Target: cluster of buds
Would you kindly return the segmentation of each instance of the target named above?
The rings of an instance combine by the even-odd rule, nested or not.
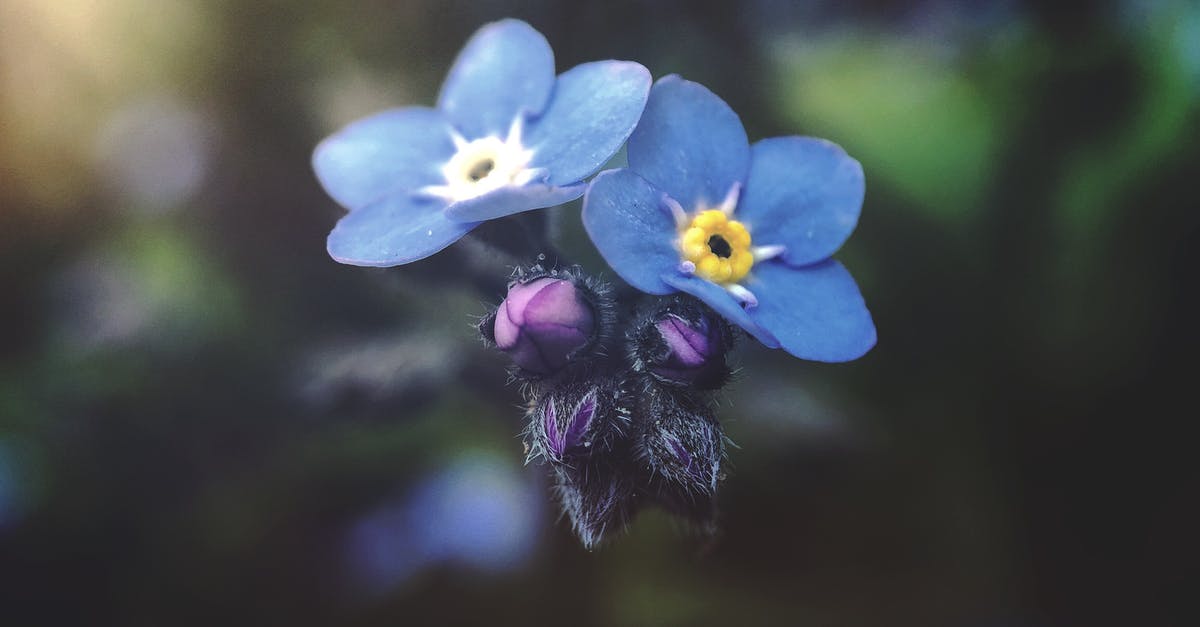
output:
[[[725,359],[735,337],[730,325],[698,301],[687,296],[649,297],[629,309],[618,304],[610,286],[583,274],[579,268],[556,269],[537,265],[515,269],[504,302],[479,322],[481,337],[512,359],[511,376],[522,383],[527,402],[525,441],[527,461],[544,463],[550,468],[557,496],[583,545],[593,549],[609,535],[623,529],[642,506],[658,506],[684,519],[703,532],[715,531],[717,485],[721,481],[726,439],[713,411],[712,394],[727,382],[730,372]]]

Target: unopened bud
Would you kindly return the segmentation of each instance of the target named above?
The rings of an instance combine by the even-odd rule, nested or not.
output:
[[[648,373],[663,383],[700,389],[715,389],[724,384],[730,374],[724,358],[731,345],[732,334],[727,324],[704,306],[684,300],[666,302],[643,314],[630,338],[634,369]]]
[[[576,352],[588,345],[592,340],[595,328],[595,315],[593,309],[570,280],[550,277],[541,277],[525,283],[515,282],[510,286],[507,296],[497,311],[494,320],[493,336],[497,347],[510,356],[521,369],[534,374],[549,375],[563,368]]]

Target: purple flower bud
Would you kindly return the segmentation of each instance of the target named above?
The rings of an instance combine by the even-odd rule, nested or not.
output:
[[[649,371],[661,377],[675,381],[692,381],[702,378],[718,365],[723,367],[725,351],[721,325],[712,323],[709,317],[701,317],[696,323],[691,323],[676,315],[670,314],[657,322],[655,326],[668,350],[665,358],[659,363],[650,365]]]
[[[586,396],[575,408],[570,408],[570,415],[566,420],[566,427],[559,428],[558,412],[552,397],[542,412],[542,423],[545,433],[547,451],[551,458],[556,460],[560,459],[567,451],[590,444],[583,439],[589,428],[595,415],[596,403],[595,393],[593,392]]]
[[[637,498],[630,471],[626,468],[605,463],[588,464],[577,466],[556,466],[554,475],[555,486],[563,511],[568,517],[577,536],[588,550],[594,549],[609,536],[623,531],[638,508]]]
[[[630,452],[643,504],[654,504],[687,522],[692,530],[709,536],[717,531],[717,487],[724,477],[722,467],[725,457],[725,437],[708,401],[703,396],[686,387],[662,386],[644,386],[633,411],[638,417],[631,429]]]
[[[541,397],[531,407],[528,414],[529,422],[525,432],[530,461],[540,458],[553,463],[574,463],[583,458],[607,454],[628,430],[631,421],[630,410],[624,406],[630,399],[619,378],[597,377],[585,381],[561,384]]]
[[[648,418],[639,423],[634,442],[634,454],[644,463],[652,481],[668,491],[677,491],[686,495],[714,496],[721,476],[721,466],[725,455],[724,438],[721,428],[707,403],[701,402],[687,394],[680,394],[678,390],[665,389],[659,390],[648,389],[642,397],[637,411]]]
[[[595,314],[592,307],[570,280],[545,276],[525,283],[515,281],[509,288],[508,295],[497,311],[494,320],[493,335],[497,347],[509,355],[520,368],[528,372],[541,375],[552,374],[565,366],[574,354],[592,341],[595,328]]]
[[[706,308],[696,303],[681,299],[656,302],[653,309],[643,313],[630,336],[630,349],[634,370],[648,373],[661,382],[676,386],[700,389],[715,389],[724,384],[730,374],[724,358],[731,345],[732,334],[727,324]]]

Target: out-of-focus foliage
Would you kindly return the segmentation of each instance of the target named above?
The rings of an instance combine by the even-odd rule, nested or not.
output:
[[[0,5],[0,594],[12,624],[492,624],[1174,625],[1193,588],[1196,478],[1190,440],[1176,435],[1189,418],[1199,315],[1200,11],[1192,1],[1144,0],[1086,3],[1061,13],[1038,2],[547,2],[416,1],[396,3],[9,0]],[[527,20],[551,40],[560,70],[591,59],[626,58],[706,84],[740,113],[752,139],[794,133],[832,138],[864,164],[868,194],[858,232],[839,255],[853,269],[879,328],[879,346],[863,360],[844,366],[809,365],[743,342],[740,371],[718,412],[732,446],[718,538],[702,542],[654,511],[637,517],[628,536],[594,553],[583,552],[554,512],[543,473],[521,464],[519,393],[505,382],[502,359],[476,342],[471,318],[502,297],[508,264],[524,260],[525,233],[501,222],[423,262],[380,272],[338,266],[324,254],[324,237],[342,212],[322,194],[309,167],[312,146],[340,125],[382,108],[430,101],[461,43],[481,24],[507,15]],[[612,275],[584,245],[576,203],[544,215],[591,271]]]
[[[990,86],[963,73],[953,57],[936,42],[898,35],[878,35],[844,31],[794,42],[782,40],[772,54],[779,64],[777,105],[788,124],[837,138],[862,159],[868,172],[897,190],[919,210],[934,212],[933,218],[953,222],[976,212],[995,168],[1011,112],[998,116],[1000,107],[1018,105],[1005,93],[988,94],[988,88],[1001,93],[1004,86]],[[1022,60],[1003,57],[1005,51],[989,52],[1012,64]]]

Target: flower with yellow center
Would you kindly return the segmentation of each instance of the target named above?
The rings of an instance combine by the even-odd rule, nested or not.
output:
[[[631,286],[652,295],[688,294],[765,345],[810,360],[833,362],[857,359],[875,344],[874,322],[850,273],[831,257],[852,232],[860,215],[865,189],[862,166],[835,144],[816,138],[796,136],[769,138],[750,144],[740,120],[724,101],[701,85],[669,75],[654,84],[642,117],[627,144],[628,167],[602,172],[591,181],[581,215],[589,236],[609,265]]]

